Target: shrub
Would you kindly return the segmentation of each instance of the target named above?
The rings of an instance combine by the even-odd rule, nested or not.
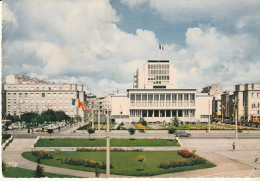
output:
[[[145,156],[141,155],[140,154],[137,158],[137,160],[140,165],[140,171],[142,171],[142,165],[145,160]]]
[[[187,158],[195,157],[194,156],[194,154],[190,152],[190,151],[186,149],[181,149],[183,150],[179,150],[178,153],[179,154],[184,157]]]
[[[93,152],[102,151],[106,151],[106,148],[82,148],[78,147],[76,150],[76,151],[81,152]],[[110,151],[114,151],[125,152],[139,152],[144,150],[141,149],[135,149],[129,150],[125,150],[122,148],[110,148]]]
[[[61,149],[55,149],[55,153],[58,154],[61,152]]]
[[[38,178],[45,177],[44,172],[44,168],[38,164],[35,172],[35,177]]]
[[[2,161],[2,173],[6,171],[7,170],[7,166],[5,162]]]
[[[96,161],[90,160],[84,158],[81,160],[75,160],[69,157],[66,158],[66,159],[61,162],[63,163],[72,165],[81,166],[90,167],[95,168],[106,169],[106,164],[103,162]],[[113,168],[112,164],[111,166],[110,164],[110,168]]]
[[[42,159],[52,159],[53,158],[53,154],[45,151],[43,150],[34,150],[36,151],[32,151],[32,155],[36,157],[38,157]]]
[[[2,138],[7,140],[8,139],[11,137],[11,134],[2,134]]]

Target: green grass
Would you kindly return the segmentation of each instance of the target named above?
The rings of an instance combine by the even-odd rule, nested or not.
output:
[[[17,167],[7,167],[7,169],[4,173],[3,171],[3,175],[4,177],[15,178],[34,178],[34,171],[32,170],[25,169]],[[53,174],[55,173],[44,172],[45,175],[49,178],[75,178],[77,177],[67,175]]]
[[[164,160],[167,161],[172,159],[175,160],[184,158],[178,154],[177,151],[147,151],[143,152],[111,152],[111,163],[113,167],[111,170],[111,174],[123,175],[136,176],[148,176],[164,174],[168,173],[179,172],[213,167],[216,166],[212,163],[207,161],[206,164],[200,165],[191,166],[174,168],[166,169],[159,168],[159,166]],[[42,160],[42,164],[72,169],[89,171],[94,172],[94,168],[64,164],[62,164],[62,159],[66,159],[68,157],[79,160],[85,158],[90,160],[101,161],[106,162],[106,152],[62,152],[57,155],[54,154],[54,159]],[[136,158],[140,155],[145,156],[145,161],[143,164],[143,171],[139,171],[140,167]],[[36,162],[36,157],[32,156],[31,152],[23,152],[23,157],[32,161]],[[103,174],[106,171],[102,169],[100,170]]]
[[[5,143],[7,139],[2,138],[2,144],[4,144]]]
[[[62,138],[60,139],[40,139],[37,143],[37,147],[105,147],[106,145],[106,139],[90,139],[70,138]],[[129,147],[142,146],[179,146],[177,140],[157,139],[111,139],[111,146],[114,147],[124,146],[126,147],[131,146]]]

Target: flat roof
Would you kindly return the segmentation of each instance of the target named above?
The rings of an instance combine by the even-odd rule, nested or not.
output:
[[[169,63],[169,60],[148,60],[148,63]]]
[[[127,89],[127,92],[132,91],[195,91],[198,89]]]

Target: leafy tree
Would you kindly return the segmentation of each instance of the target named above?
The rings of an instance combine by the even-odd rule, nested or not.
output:
[[[145,160],[145,157],[143,155],[139,155],[137,158],[137,160],[140,166],[140,171],[144,170],[142,169],[142,165]]]
[[[43,124],[44,122],[44,116],[42,115],[38,115],[37,114],[36,119],[37,124]]]
[[[147,123],[143,117],[141,117],[139,121],[143,126],[147,126]]]
[[[55,111],[51,110],[53,109],[48,109],[48,110],[43,112],[42,115],[46,115],[49,117],[49,121],[51,122],[52,125],[52,122],[56,122],[56,116]]]
[[[171,127],[168,131],[168,139],[169,141],[169,136],[170,134],[174,134],[176,131],[176,129],[172,128]]]
[[[135,134],[135,130],[136,131],[134,128],[130,128],[131,129],[128,129],[129,134],[130,132],[130,136]]]
[[[44,172],[44,168],[38,164],[35,172],[35,177],[38,178],[45,177]]]
[[[55,111],[56,121],[62,122],[60,121],[64,120],[68,120],[71,118],[63,111]]]
[[[90,134],[96,133],[95,132],[95,130],[91,128],[90,128],[87,130],[89,134],[89,140],[90,138]]]
[[[47,129],[47,131],[50,135],[50,140],[51,138],[51,134],[55,132],[54,131],[53,129]]]
[[[22,120],[18,117],[20,116],[13,116],[12,118],[12,122],[20,122]]]
[[[172,118],[173,125],[176,127],[180,126],[179,125],[179,120],[177,116],[175,116],[173,120]]]

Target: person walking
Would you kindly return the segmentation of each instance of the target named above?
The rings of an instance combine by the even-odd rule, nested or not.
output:
[[[233,148],[233,152],[235,149],[235,142],[233,142],[232,146]]]

